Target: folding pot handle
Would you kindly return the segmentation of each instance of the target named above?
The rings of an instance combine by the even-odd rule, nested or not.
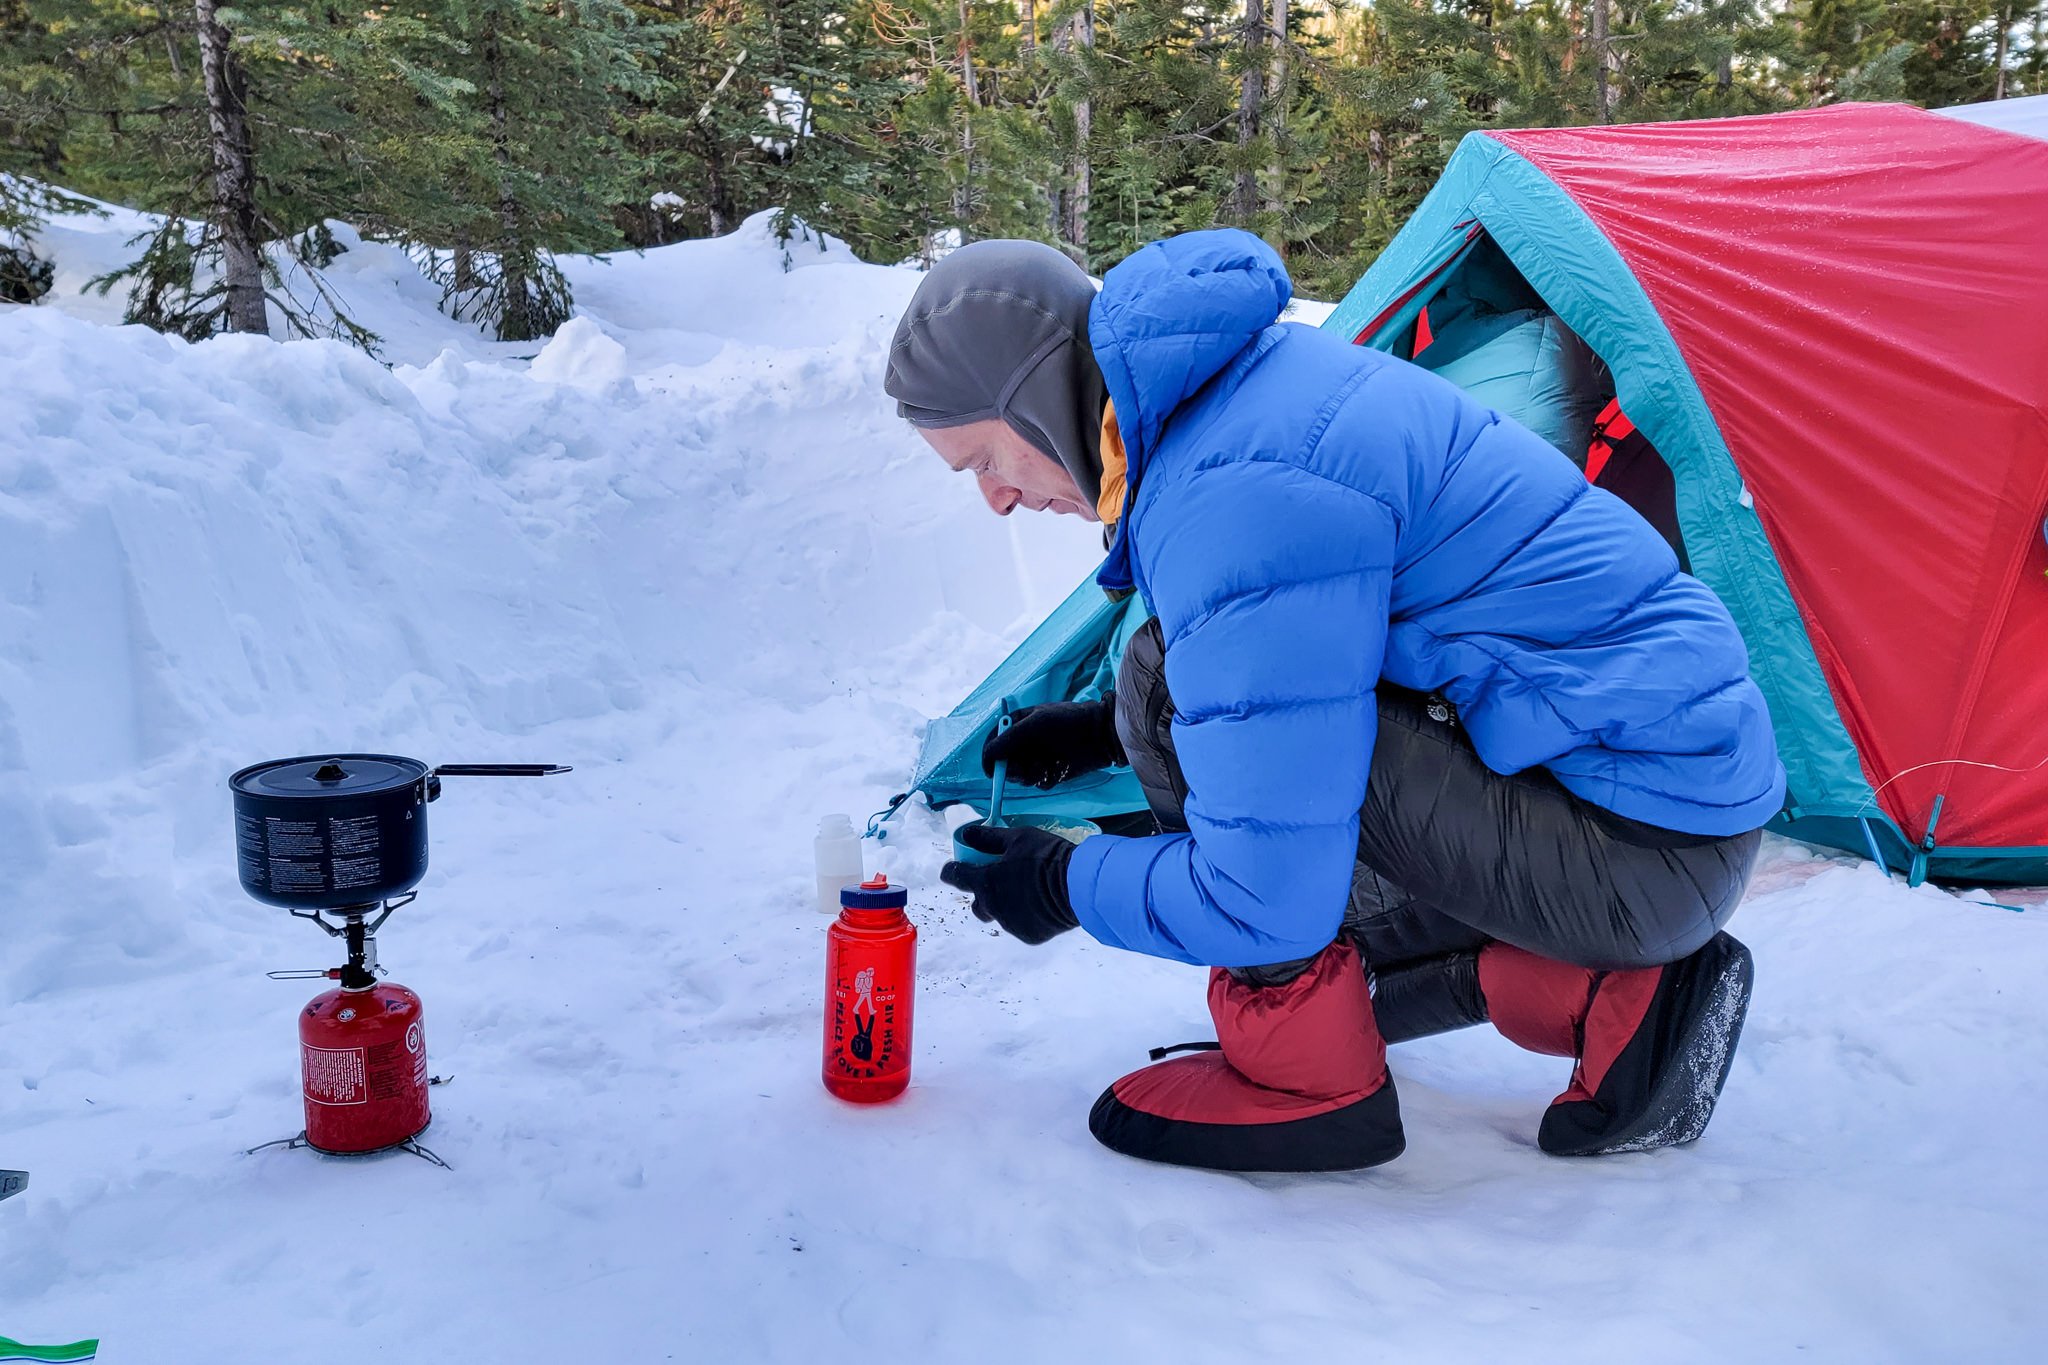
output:
[[[537,777],[570,772],[572,766],[553,764],[445,764],[432,769],[426,779],[427,801],[434,801],[441,795],[441,776],[494,776]]]

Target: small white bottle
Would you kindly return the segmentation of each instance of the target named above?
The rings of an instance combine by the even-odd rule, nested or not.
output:
[[[861,838],[846,814],[833,814],[821,818],[814,846],[818,903],[817,908],[822,913],[836,916],[841,910],[839,891],[846,886],[859,884],[864,878]]]

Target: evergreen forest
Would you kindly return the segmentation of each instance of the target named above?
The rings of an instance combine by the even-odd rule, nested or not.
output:
[[[0,298],[30,302],[51,285],[32,232],[83,194],[161,215],[126,266],[90,284],[123,300],[127,319],[188,337],[267,329],[267,305],[299,332],[376,343],[338,308],[305,307],[338,250],[329,219],[407,247],[441,289],[444,309],[510,341],[547,336],[573,304],[556,255],[641,248],[726,232],[764,208],[842,238],[867,260],[927,262],[956,242],[994,236],[1040,238],[1099,273],[1145,242],[1179,231],[1228,224],[1256,231],[1283,254],[1304,295],[1338,297],[1410,214],[1461,136],[1476,129],[1722,117],[1866,99],[1940,106],[2048,91],[2048,3],[2031,0],[776,0],[0,0]]]

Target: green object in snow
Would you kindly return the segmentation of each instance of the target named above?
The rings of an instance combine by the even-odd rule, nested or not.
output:
[[[93,1360],[97,1358],[98,1339],[90,1339],[61,1345],[35,1346],[0,1336],[0,1362],[69,1362]]]

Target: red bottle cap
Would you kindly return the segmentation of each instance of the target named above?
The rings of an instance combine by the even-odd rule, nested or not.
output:
[[[842,887],[840,895],[842,908],[865,910],[900,909],[907,907],[907,888],[891,884],[883,874],[877,874],[856,886]]]

